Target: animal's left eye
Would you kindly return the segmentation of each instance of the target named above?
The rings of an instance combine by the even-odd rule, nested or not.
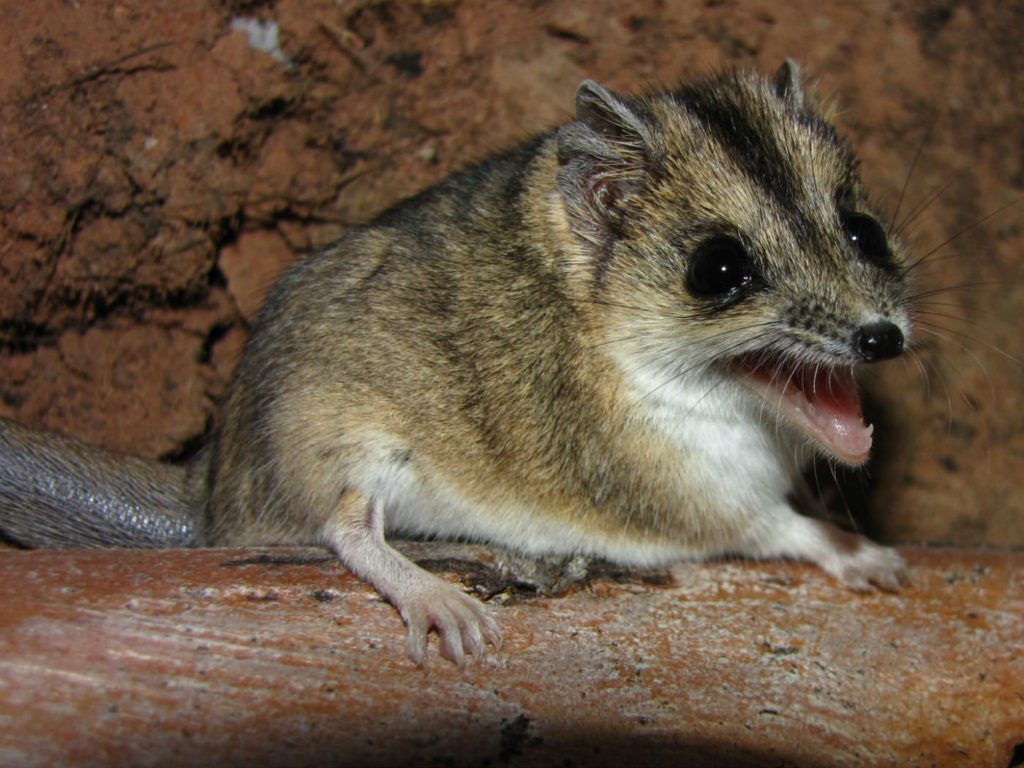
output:
[[[892,269],[892,256],[886,235],[880,223],[873,217],[864,213],[840,212],[840,221],[847,238],[863,259],[869,263],[884,269]]]

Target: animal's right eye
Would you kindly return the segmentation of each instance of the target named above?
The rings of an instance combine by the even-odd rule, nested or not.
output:
[[[700,298],[726,303],[739,299],[748,287],[754,283],[756,276],[756,270],[748,252],[735,238],[724,236],[716,236],[702,243],[696,250],[690,260],[687,276],[687,287],[692,294]]]
[[[874,218],[868,214],[849,212],[840,212],[840,221],[847,238],[863,259],[869,263],[884,269],[890,268],[892,264],[892,258],[886,234],[880,223]]]

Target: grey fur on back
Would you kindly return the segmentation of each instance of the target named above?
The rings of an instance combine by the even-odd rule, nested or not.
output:
[[[200,545],[200,514],[186,492],[185,469],[111,453],[55,433],[34,431],[0,418],[0,529],[9,540],[30,548],[94,548],[117,547],[140,548],[176,548]]]

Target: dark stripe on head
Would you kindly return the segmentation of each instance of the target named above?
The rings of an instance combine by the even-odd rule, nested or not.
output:
[[[730,159],[749,178],[756,188],[762,190],[775,201],[782,213],[791,221],[793,234],[806,244],[819,236],[818,229],[806,216],[802,206],[800,174],[779,144],[777,133],[789,127],[772,115],[772,106],[765,102],[765,96],[736,79],[710,84],[700,84],[682,89],[675,94],[687,112],[703,125],[712,139],[720,145]]]

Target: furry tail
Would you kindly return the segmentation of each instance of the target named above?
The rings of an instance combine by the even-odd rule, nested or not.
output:
[[[32,430],[5,419],[0,419],[0,535],[17,544],[31,548],[106,547],[151,548],[177,548],[201,545],[201,506],[189,497],[185,469],[132,457],[120,456],[54,433]]]

